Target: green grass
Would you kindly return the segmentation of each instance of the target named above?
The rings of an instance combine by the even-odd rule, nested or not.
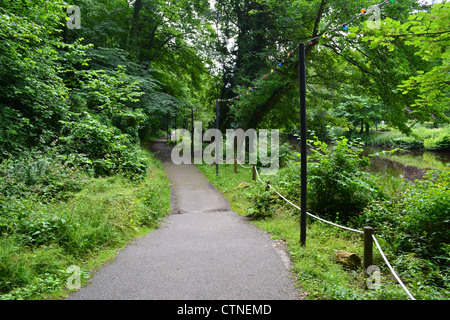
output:
[[[388,131],[378,132],[372,131],[368,134],[355,132],[348,134],[351,139],[359,138],[367,144],[365,145],[396,147],[407,149],[441,150],[450,150],[450,127],[449,125],[438,128],[428,128],[422,125],[417,125],[413,127],[409,136],[400,132],[398,129],[389,129]]]
[[[69,294],[66,284],[70,274],[66,273],[67,267],[75,264],[81,268],[81,279],[83,283],[103,264],[113,259],[118,249],[135,238],[152,231],[159,224],[159,220],[170,211],[170,188],[161,163],[150,154],[146,153],[148,174],[141,179],[132,181],[120,175],[103,178],[86,177],[81,191],[66,196],[61,200],[48,201],[32,194],[11,198],[6,201],[0,201],[0,264],[0,299],[6,300],[15,299],[58,299]]]
[[[408,299],[407,295],[393,280],[389,271],[378,252],[374,248],[374,264],[380,266],[382,278],[382,288],[378,290],[365,290],[366,281],[362,268],[355,270],[348,270],[336,263],[336,251],[343,250],[354,252],[363,258],[363,243],[361,235],[334,227],[308,217],[307,235],[306,246],[299,246],[299,215],[298,211],[280,200],[275,199],[272,205],[274,210],[271,216],[250,220],[255,226],[272,234],[274,238],[284,240],[287,245],[301,295],[308,299],[333,299],[338,300],[361,299]],[[219,165],[219,176],[215,176],[215,166],[207,165],[198,165],[209,179],[225,196],[229,201],[234,211],[244,216],[253,210],[249,198],[252,194],[261,190],[260,182],[252,182],[251,169],[244,169],[238,165],[238,174],[234,174],[232,165]],[[248,187],[241,188],[237,187],[243,181],[250,183]],[[262,177],[263,181],[270,180],[270,176]],[[382,238],[379,244],[386,246]]]

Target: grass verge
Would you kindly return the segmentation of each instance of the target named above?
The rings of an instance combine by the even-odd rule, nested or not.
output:
[[[110,177],[94,177],[80,174],[74,178],[84,178],[81,191],[68,193],[56,200],[48,199],[31,192],[16,197],[0,198],[0,300],[33,299],[61,299],[70,293],[67,287],[68,280],[72,273],[67,273],[67,268],[73,264],[80,268],[81,283],[84,284],[98,268],[115,257],[117,250],[135,238],[146,234],[158,226],[160,219],[170,211],[170,188],[161,163],[149,152],[144,152],[147,166],[146,176],[131,180],[121,175],[114,175]]]

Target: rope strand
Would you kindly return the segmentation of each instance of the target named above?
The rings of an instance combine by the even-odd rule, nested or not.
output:
[[[416,300],[409,291],[398,276],[393,268],[390,264],[380,246],[374,235],[372,235],[372,238],[376,245],[380,253],[391,272],[404,291],[405,291],[411,300]]]

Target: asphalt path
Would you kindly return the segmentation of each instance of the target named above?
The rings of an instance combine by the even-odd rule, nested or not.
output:
[[[281,242],[271,239],[270,235],[258,229],[231,210],[230,205],[220,192],[211,185],[201,171],[194,165],[173,165],[170,156],[171,149],[166,145],[164,138],[151,143],[151,150],[162,160],[168,177],[172,184],[172,205],[171,212],[159,228],[122,249],[114,261],[103,267],[93,275],[89,284],[70,296],[69,300],[136,300],[143,300],[288,300],[299,299],[298,291],[295,287],[288,257]]]

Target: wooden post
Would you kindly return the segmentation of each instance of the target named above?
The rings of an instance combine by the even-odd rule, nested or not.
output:
[[[307,206],[307,156],[306,152],[307,148],[306,139],[307,139],[306,102],[306,75],[305,52],[305,48],[304,43],[299,43],[299,63],[298,68],[299,74],[300,108],[300,119],[301,141],[301,205],[300,228],[300,243],[303,247],[306,243],[306,238]]]
[[[256,181],[256,166],[255,164],[251,165],[253,166],[252,173],[252,180],[255,181]]]
[[[237,156],[234,156],[234,173],[237,174]]]
[[[364,272],[366,273],[369,266],[373,264],[373,241],[372,236],[373,232],[373,228],[371,227],[366,226],[365,228],[364,226]]]

